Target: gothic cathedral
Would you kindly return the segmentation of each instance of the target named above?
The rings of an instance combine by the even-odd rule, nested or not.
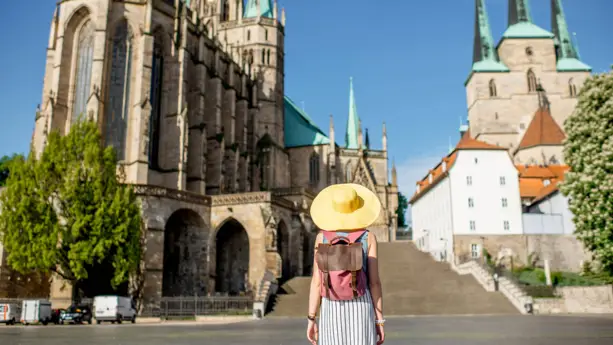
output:
[[[387,137],[383,126],[382,148],[371,149],[367,131],[363,133],[356,108],[352,82],[350,88],[350,106],[344,147],[337,145],[331,116],[328,136],[284,92],[284,68],[285,12],[270,0],[66,0],[58,3],[51,25],[48,47],[41,108],[37,114],[32,145],[40,153],[50,131],[68,132],[72,123],[84,115],[98,122],[106,144],[115,148],[126,175],[126,182],[134,185],[141,201],[146,241],[142,296],[152,303],[165,296],[200,296],[218,292],[232,294],[249,292],[258,295],[266,277],[285,280],[295,276],[310,274],[316,229],[309,217],[309,206],[317,192],[332,183],[353,182],[367,186],[380,197],[383,210],[372,230],[381,242],[393,240],[397,227],[398,188],[394,169],[388,173]],[[64,298],[70,289],[60,289],[60,280],[53,280],[51,298]]]

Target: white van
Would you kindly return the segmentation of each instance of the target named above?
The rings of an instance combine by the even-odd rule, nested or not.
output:
[[[107,321],[120,323],[123,321],[130,321],[135,324],[136,318],[136,311],[131,298],[118,296],[95,296],[93,305],[94,303],[95,318],[98,325],[103,321]]]
[[[19,309],[20,309],[18,304],[10,303],[3,303],[5,304],[0,303],[0,323],[5,323],[9,325],[14,325],[20,317]]]
[[[39,322],[46,326],[51,320],[52,316],[51,302],[47,300],[25,300],[22,302],[21,319],[21,323],[26,324],[24,325],[39,323]]]

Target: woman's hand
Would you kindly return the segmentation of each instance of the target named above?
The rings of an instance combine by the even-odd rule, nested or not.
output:
[[[376,324],[376,330],[378,337],[377,345],[379,345],[383,344],[385,340],[385,336],[384,327],[382,324],[378,324],[377,326]]]
[[[308,319],[307,336],[307,337],[310,343],[314,345],[317,345],[318,333],[318,327],[315,321],[309,320]]]

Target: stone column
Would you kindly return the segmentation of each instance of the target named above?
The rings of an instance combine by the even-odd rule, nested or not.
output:
[[[207,82],[207,91],[205,105],[207,136],[206,186],[206,194],[219,194],[221,190],[223,154],[224,136],[221,130],[222,124],[221,120],[222,102],[222,82],[218,73],[219,55],[219,51],[215,51],[215,55],[214,64],[211,68],[212,77]]]
[[[192,192],[202,194],[206,194],[206,173],[207,135],[205,112],[205,98],[207,82],[207,72],[206,67],[203,62],[199,62],[192,68],[194,69],[190,76],[190,86],[192,90],[189,101],[191,108],[189,115],[190,122],[189,135],[187,174],[187,189]],[[204,46],[201,42],[200,47],[200,61],[203,61],[203,52]],[[203,37],[199,38],[202,42]]]
[[[235,139],[238,144],[239,155],[237,179],[238,181],[238,192],[248,192],[248,163],[249,159],[247,148],[247,140],[248,136],[247,129],[247,121],[248,101],[245,99],[238,99],[236,103],[236,134]]]
[[[228,88],[224,88],[223,95],[223,102],[222,113],[224,132],[225,145],[224,150],[224,193],[234,193],[237,189],[237,173],[238,151],[238,143],[236,140],[236,92],[233,81],[234,77],[232,62],[228,62],[227,71],[228,80],[226,80]]]

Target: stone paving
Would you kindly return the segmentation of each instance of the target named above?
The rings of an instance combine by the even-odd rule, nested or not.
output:
[[[407,317],[389,318],[386,325],[387,337],[386,345],[464,345],[473,344],[520,345],[542,345],[613,344],[613,316],[434,316],[432,317]],[[206,344],[211,345],[287,345],[308,344],[305,338],[305,319],[267,319],[262,321],[250,321],[221,325],[196,324],[192,323],[126,325],[38,326],[0,326],[0,344],[23,345],[163,345],[169,344],[178,345]]]

